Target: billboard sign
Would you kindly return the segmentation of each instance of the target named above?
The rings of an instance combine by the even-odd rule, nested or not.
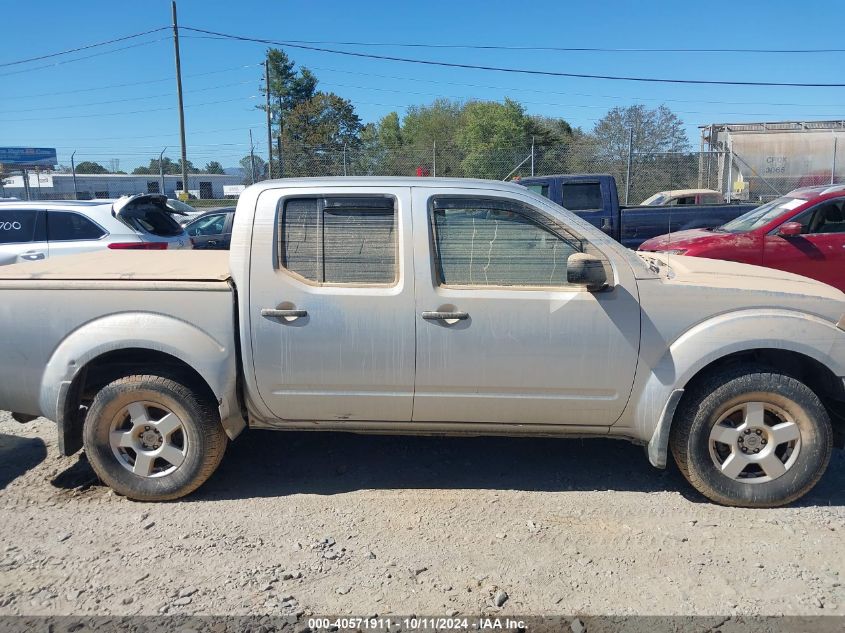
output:
[[[0,147],[0,163],[6,167],[17,168],[52,167],[57,164],[57,156],[55,148],[37,148],[15,147]]]

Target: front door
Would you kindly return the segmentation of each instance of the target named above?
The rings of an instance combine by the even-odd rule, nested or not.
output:
[[[620,256],[611,262],[602,250],[611,250],[610,239],[599,234],[593,243],[570,226],[555,205],[542,206],[532,196],[512,193],[479,195],[471,190],[413,188],[415,238],[417,365],[413,420],[419,422],[496,423],[580,425],[612,425],[621,415],[632,389],[639,349],[640,313],[632,271]],[[567,284],[567,257],[578,251],[602,256],[613,289],[595,293]]]
[[[829,284],[845,291],[845,196],[824,201],[787,221],[801,223],[803,227],[802,234],[794,237],[783,237],[774,232],[765,237],[763,265],[809,277]]]
[[[375,188],[342,186],[335,188],[266,190],[259,196],[254,224],[250,265],[249,318],[256,385],[263,401],[275,417],[281,420],[353,421],[411,421],[414,375],[414,290],[410,241],[410,189],[406,187]]]
[[[219,250],[228,248],[226,230],[229,223],[231,214],[222,211],[221,213],[209,214],[195,220],[186,227],[186,231],[190,238],[194,249],[203,250]]]

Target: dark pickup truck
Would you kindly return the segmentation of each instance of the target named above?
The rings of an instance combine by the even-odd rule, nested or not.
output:
[[[620,206],[615,179],[611,174],[556,175],[522,178],[519,183],[533,191],[539,193],[578,215],[602,230],[627,247],[635,249],[646,240],[659,235],[694,228],[707,228],[719,226],[758,206],[757,203],[662,206]]]

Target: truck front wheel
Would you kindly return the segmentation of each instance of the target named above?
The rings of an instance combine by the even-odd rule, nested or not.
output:
[[[806,384],[775,369],[750,364],[736,366],[710,375],[693,386],[681,403],[671,430],[670,445],[679,469],[695,488],[710,499],[725,505],[749,507],[774,507],[790,503],[807,493],[824,474],[831,455],[832,431],[830,420],[823,403]]]
[[[162,501],[175,499],[191,493],[207,480],[220,463],[228,442],[214,404],[187,386],[173,379],[154,375],[133,375],[116,380],[99,390],[86,417],[83,432],[84,447],[90,463],[101,480],[118,493],[137,501]]]

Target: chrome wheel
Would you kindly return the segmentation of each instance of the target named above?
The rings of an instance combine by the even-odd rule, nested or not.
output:
[[[736,406],[723,413],[710,432],[709,439],[710,456],[723,475],[745,483],[762,483],[774,480],[786,473],[796,462],[801,446],[800,428],[792,416],[779,406],[769,403],[753,401]]]
[[[188,448],[187,435],[183,423],[176,414],[160,404],[149,402],[134,402],[121,409],[111,423],[109,438],[112,451],[122,466],[136,475],[144,477],[161,477],[172,473],[184,462]]]

